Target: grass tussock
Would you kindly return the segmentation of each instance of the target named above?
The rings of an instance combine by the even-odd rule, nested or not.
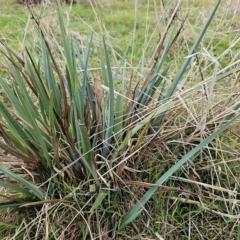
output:
[[[236,12],[231,8],[223,14],[222,5],[212,5],[211,11],[202,20],[202,25],[197,25],[193,9],[199,7],[190,1],[180,9],[180,2],[170,6],[163,2],[136,3],[128,6],[119,1],[107,2],[102,0],[102,4],[92,3],[82,6],[58,7],[51,11],[40,6],[28,9],[29,15],[23,46],[20,55],[7,40],[1,40],[2,70],[0,80],[1,90],[0,115],[1,180],[0,185],[5,190],[1,196],[1,230],[3,239],[192,239],[236,239],[239,235],[239,152],[238,148],[239,140],[238,120],[239,116],[239,50],[239,37],[232,33],[227,39],[219,37],[226,34],[223,22],[218,22],[219,17],[233,23],[237,18]],[[50,17],[51,24],[46,23]]]

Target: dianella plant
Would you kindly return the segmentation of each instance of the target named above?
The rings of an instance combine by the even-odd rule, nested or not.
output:
[[[27,205],[31,203],[41,204],[62,199],[68,196],[77,187],[96,194],[88,211],[92,215],[105,202],[109,202],[112,194],[116,191],[121,191],[121,186],[136,183],[137,178],[134,172],[143,171],[144,164],[150,157],[149,151],[158,158],[162,153],[158,146],[162,143],[179,136],[179,132],[169,130],[171,125],[180,114],[189,114],[185,109],[192,97],[202,90],[203,82],[181,92],[179,88],[182,77],[186,74],[206,31],[212,20],[220,2],[219,0],[176,73],[172,71],[169,56],[184,26],[184,22],[179,26],[175,25],[176,15],[179,9],[179,3],[175,6],[169,19],[165,30],[160,37],[153,55],[154,60],[150,66],[139,79],[129,69],[127,60],[128,47],[113,69],[112,49],[106,38],[102,36],[98,53],[99,67],[95,75],[91,73],[91,55],[95,47],[94,34],[90,35],[84,51],[78,46],[78,42],[70,36],[65,24],[64,15],[59,4],[57,10],[60,34],[50,41],[48,35],[42,28],[37,17],[32,15],[38,38],[37,43],[33,43],[30,36],[26,44],[24,55],[19,55],[5,43],[1,41],[3,48],[1,52],[5,59],[0,63],[6,74],[0,77],[0,83],[2,94],[0,104],[0,148],[19,159],[19,165],[32,174],[26,178],[16,173],[10,161],[6,166],[0,166],[0,170],[6,177],[6,181],[0,182],[1,186],[16,194],[17,198],[7,198],[0,207],[15,207]],[[153,196],[154,192],[186,162],[200,152],[203,147],[214,139],[239,117],[238,110],[239,104],[228,102],[229,111],[221,116],[215,129],[199,140],[197,145],[166,169],[159,171],[159,178],[143,196],[136,200],[136,204],[130,209],[113,224],[114,234],[123,229],[137,217],[142,211],[146,202]],[[223,73],[216,73],[205,81],[203,85],[211,90],[211,84],[231,75],[234,71],[229,69]]]

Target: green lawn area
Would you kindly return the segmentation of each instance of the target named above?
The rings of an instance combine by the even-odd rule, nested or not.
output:
[[[83,1],[79,4],[63,5],[62,10],[67,34],[62,30],[55,5],[32,6],[31,10],[36,21],[32,18],[28,9],[12,0],[0,0],[0,39],[1,43],[0,66],[0,167],[1,174],[0,189],[0,238],[5,239],[101,239],[159,239],[163,240],[180,239],[226,239],[231,240],[240,239],[239,213],[240,209],[239,119],[240,85],[240,34],[239,30],[240,8],[237,1],[222,1],[199,46],[192,53],[191,50],[217,2],[213,0],[183,0],[170,28],[166,31],[174,6],[173,1],[159,0],[139,1],[117,0],[105,0]],[[20,57],[6,58],[4,44],[13,49]],[[3,166],[27,180],[27,183],[2,169]],[[23,207],[1,209],[4,205],[10,203]],[[140,203],[141,212],[131,212],[132,207]],[[40,40],[39,27],[45,36]],[[71,164],[79,157],[83,162]],[[149,198],[145,194],[156,188]],[[181,74],[181,69],[191,56],[189,61]],[[199,145],[203,148],[191,154]],[[165,30],[166,38],[162,45],[160,39],[164,39]],[[90,47],[91,33],[94,38]],[[164,181],[159,180],[168,173]],[[182,160],[186,163],[177,166]],[[143,210],[141,205],[146,199]],[[124,225],[126,218],[130,222]],[[82,163],[86,168],[79,168]],[[20,108],[27,113],[21,113]]]

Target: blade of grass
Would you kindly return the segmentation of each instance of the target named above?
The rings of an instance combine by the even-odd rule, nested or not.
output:
[[[205,33],[213,18],[218,8],[221,1],[222,0],[218,0],[218,2],[212,12],[205,25],[199,35],[196,41],[192,47],[189,53],[189,56],[192,56],[199,45]],[[183,64],[176,75],[165,97],[166,98],[167,98],[171,97],[178,83],[185,72],[188,65],[191,59],[191,57],[187,57],[189,58],[186,58]]]
[[[8,208],[12,208],[19,207],[25,204],[28,204],[30,202],[16,202],[14,203],[3,203],[1,204],[0,202],[0,209]]]
[[[22,193],[26,196],[33,198],[35,195],[30,192],[27,190],[14,185],[9,183],[1,182],[0,181],[0,186],[4,187],[5,188],[10,189],[16,192],[21,193]]]
[[[101,190],[98,195],[90,210],[90,213],[93,213],[96,208],[97,210],[97,207],[101,204],[104,199],[108,194],[109,193],[105,190]]]
[[[109,56],[108,53],[106,43],[104,38],[103,37],[103,41],[105,58],[107,66],[107,75],[109,91],[109,97],[107,97],[108,103],[108,116],[106,121],[105,132],[104,130],[103,156],[106,158],[109,152],[109,147],[113,130],[114,120],[114,89],[112,73]]]
[[[221,1],[222,0],[218,0],[218,2],[214,8],[210,16],[201,31],[197,39],[191,49],[188,55],[191,57],[187,57],[181,67],[177,73],[170,86],[164,98],[165,99],[167,99],[171,97],[177,86],[181,78],[185,72],[187,67],[188,66],[193,55],[196,49],[199,45],[202,39],[216,12],[218,8]],[[155,121],[154,122],[154,126],[160,125],[160,123],[164,115],[164,114],[162,115],[157,117]]]
[[[24,186],[28,188],[35,196],[41,200],[45,200],[44,199],[45,194],[37,187],[24,179],[15,174],[9,170],[6,169],[0,166],[0,171],[4,173],[6,175],[12,179],[13,179]]]
[[[235,117],[230,120],[225,122],[219,129],[209,136],[197,146],[194,148],[189,152],[180,160],[166,172],[160,177],[156,183],[156,184],[161,185],[176,171],[185,163],[192,157],[198,153],[205,145],[209,143],[215,138],[222,132],[227,129],[230,125],[240,117],[240,115],[236,115]],[[142,197],[130,210],[126,215],[122,221],[119,227],[119,231],[123,229],[130,223],[142,212],[144,204],[149,200],[158,188],[159,187],[151,187]]]
[[[124,80],[126,76],[126,62],[123,69],[124,69],[123,75],[123,79],[121,83],[121,90],[120,92],[122,95],[117,95],[116,104],[116,110],[114,128],[115,137],[119,140],[122,133],[123,125],[124,107],[124,97],[122,96],[124,94],[125,88],[125,82]]]

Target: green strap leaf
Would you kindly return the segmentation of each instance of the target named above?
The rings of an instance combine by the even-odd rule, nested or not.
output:
[[[33,194],[27,190],[12,184],[3,182],[0,182],[0,186],[2,186],[2,187],[10,189],[16,191],[14,192],[22,193],[27,196],[32,197],[34,197],[34,194]]]
[[[38,187],[34,185],[22,178],[12,172],[11,171],[4,168],[0,166],[0,171],[4,173],[4,174],[8,176],[12,179],[16,180],[19,183],[23,185],[28,188],[32,193],[33,191],[33,194],[41,200],[44,200],[44,194]]]
[[[192,157],[200,151],[203,147],[214,139],[218,135],[225,130],[235,121],[240,117],[240,115],[237,115],[229,121],[227,121],[216,131],[208,137],[197,146],[188,153],[180,160],[166,172],[160,177],[156,183],[156,184],[161,185],[177,170],[184,164]],[[126,215],[120,225],[119,230],[121,230],[126,227],[125,226],[131,222],[140,214],[143,209],[144,204],[149,200],[158,188],[157,186],[155,187],[151,187],[142,197],[131,209]]]
[[[102,202],[108,194],[109,193],[105,190],[101,190],[98,195],[95,201],[90,210],[90,213],[93,213],[96,208],[97,210],[97,208]]]

